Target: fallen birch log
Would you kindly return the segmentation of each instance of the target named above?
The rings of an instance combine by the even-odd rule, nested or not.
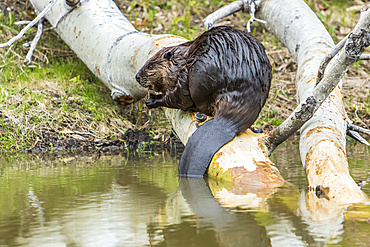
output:
[[[94,0],[83,1],[73,8],[69,7],[63,0],[59,0],[46,17],[65,41],[100,79],[111,89],[113,98],[118,98],[126,104],[143,97],[146,92],[134,81],[134,75],[149,57],[162,47],[183,42],[184,39],[170,35],[150,35],[138,32],[120,12],[113,2],[108,0],[98,1]],[[343,204],[362,201],[364,197],[359,188],[355,186],[353,179],[349,176],[348,167],[345,155],[345,131],[344,122],[345,114],[341,100],[341,94],[339,85],[324,103],[322,108],[315,115],[302,129],[301,156],[306,167],[310,186],[320,185],[324,188],[330,188],[327,196]],[[298,95],[298,102],[305,100],[312,91],[318,67],[324,55],[330,52],[334,45],[324,27],[314,14],[303,1],[276,1],[264,1],[259,11],[261,18],[268,21],[267,26],[288,48],[295,56],[298,64],[297,83]],[[266,154],[275,147],[267,142],[267,151],[261,146],[262,141],[271,137],[271,133],[267,134],[257,135],[247,131],[220,149],[211,162],[208,175],[236,183],[263,186],[276,186],[283,185],[284,181]],[[194,116],[190,113],[166,108],[165,113],[184,144],[194,130]],[[35,8],[40,11],[47,5],[47,0],[31,0]],[[291,11],[281,11],[281,5],[290,6]],[[306,101],[306,108],[311,103]],[[327,119],[331,120],[327,127]]]
[[[118,99],[125,103],[130,103],[141,98],[147,93],[135,80],[135,75],[148,58],[163,47],[185,42],[183,38],[171,35],[151,35],[139,32],[131,24],[122,14],[111,0],[98,0],[83,1],[75,8],[71,8],[63,0],[59,0],[45,17],[54,26],[56,31],[62,38],[76,53],[96,76],[100,78],[112,91],[113,98]],[[269,159],[258,143],[258,139],[263,135],[254,134],[250,131],[240,136],[222,148],[215,156],[209,170],[209,175],[223,180],[262,186],[280,186],[285,183],[277,169]],[[185,143],[190,136],[195,130],[195,118],[192,113],[171,109],[165,109],[165,113],[182,142]],[[37,10],[42,10],[48,5],[48,0],[30,0]]]
[[[289,50],[291,54],[295,56],[298,65],[297,80],[297,100],[299,104],[295,111],[284,122],[261,141],[266,146],[266,151],[269,155],[276,147],[301,127],[300,153],[303,165],[306,169],[309,185],[315,189],[324,191],[326,199],[334,201],[338,204],[343,204],[363,201],[365,198],[363,193],[350,176],[345,152],[347,127],[347,119],[342,100],[341,87],[341,79],[350,66],[358,59],[347,55],[347,45],[331,64],[323,81],[316,85],[317,71],[326,55],[331,53],[334,48],[334,43],[325,28],[316,16],[304,2],[299,0],[292,1],[262,1],[258,2],[260,10],[258,13],[261,18],[268,21],[267,26],[274,34]],[[204,24],[208,27],[212,26],[214,21],[236,11],[239,4],[239,9],[245,8],[244,1],[236,1],[212,14],[204,20]],[[367,16],[370,12],[366,12],[362,17],[354,32],[358,33],[362,27],[366,27],[366,23],[370,23]],[[281,11],[281,6],[289,6],[290,12]]]
[[[300,121],[305,124],[301,127],[300,152],[302,163],[306,170],[309,186],[318,189],[325,190],[327,200],[340,204],[359,202],[364,200],[365,196],[349,174],[348,165],[345,149],[346,145],[347,119],[342,100],[342,84],[341,80],[350,66],[357,60],[347,55],[346,46],[330,65],[323,80],[315,88],[318,68],[326,55],[334,49],[334,44],[330,36],[316,16],[303,1],[297,0],[293,1],[268,1],[264,2],[260,12],[262,17],[275,25],[270,27],[275,36],[279,38],[295,57],[298,66],[297,79],[297,100],[300,104],[301,110],[312,107],[313,118],[305,121],[306,116],[302,113]],[[289,121],[298,115],[293,113],[283,124],[273,131],[269,138],[276,134],[276,130],[283,131],[292,127]],[[358,33],[369,21],[368,17],[361,18],[353,33]],[[290,7],[290,12],[283,15],[280,10],[282,4]],[[310,106],[309,101],[316,102]],[[329,98],[325,97],[330,93]]]

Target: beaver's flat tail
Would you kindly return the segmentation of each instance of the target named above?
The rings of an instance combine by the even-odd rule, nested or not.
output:
[[[236,135],[237,131],[234,126],[226,121],[219,121],[212,119],[205,123],[199,128],[195,131],[188,141],[181,158],[179,168],[179,176],[188,177],[203,177],[212,159],[214,154],[223,146],[227,143],[231,141]]]

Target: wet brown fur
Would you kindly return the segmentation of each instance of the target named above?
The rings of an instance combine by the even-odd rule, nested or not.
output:
[[[189,42],[173,47],[166,47],[162,49],[158,52],[149,60],[146,63],[139,72],[141,80],[139,82],[141,86],[146,87],[153,91],[160,92],[165,94],[175,89],[177,83],[177,79],[180,73],[186,73],[186,59],[184,55],[190,42]],[[174,53],[174,57],[171,62],[163,56],[170,51]]]
[[[271,66],[264,51],[262,44],[252,36],[240,30],[225,26],[213,28],[192,41],[175,46],[163,48],[147,61],[138,73],[136,78],[141,85],[162,94],[161,96],[155,95],[146,98],[146,103],[149,108],[153,108],[161,106],[196,111],[213,116],[217,119],[223,118],[233,123],[239,132],[244,131],[251,126],[256,119],[267,98],[271,80]]]
[[[187,42],[176,46],[163,48],[147,61],[137,74],[136,79],[141,85],[163,94],[146,97],[146,105],[150,108],[163,106],[173,108],[196,111],[208,115],[214,116],[214,120],[209,120],[198,129],[189,140],[186,146],[180,162],[179,171],[180,176],[203,176],[215,152],[225,144],[233,139],[236,134],[244,131],[252,125],[257,118],[265,102],[269,92],[272,74],[271,67],[263,46],[256,38],[240,30],[230,27],[222,26],[213,28],[205,32],[193,41]]]

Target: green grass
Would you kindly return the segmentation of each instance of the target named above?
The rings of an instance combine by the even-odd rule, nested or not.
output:
[[[116,111],[116,104],[112,101],[109,91],[87,68],[78,58],[73,57],[66,60],[54,60],[49,63],[42,66],[32,66],[24,67],[20,63],[13,62],[9,58],[9,64],[1,69],[0,98],[0,104],[4,106],[2,109],[0,125],[1,130],[0,135],[0,151],[24,150],[32,146],[40,134],[40,130],[47,128],[60,131],[64,128],[82,127],[88,123],[89,126],[97,126],[101,124],[105,125],[106,132],[100,134],[118,136],[117,128],[113,130],[108,122],[112,119],[118,119],[119,117]]]
[[[45,32],[40,41],[31,64],[27,66],[23,61],[28,49],[21,47],[23,43],[32,39],[36,31],[34,27],[26,33],[25,37],[16,42],[8,54],[8,48],[0,49],[0,151],[22,150],[30,147],[35,143],[43,128],[47,128],[59,131],[66,129],[80,128],[91,131],[100,136],[116,137],[129,126],[128,119],[137,127],[143,127],[149,120],[153,136],[170,131],[161,112],[153,110],[152,116],[148,116],[142,102],[138,102],[123,109],[117,107],[116,103],[112,101],[109,89],[98,80],[53,31]],[[168,33],[178,35],[192,40],[205,30],[202,21],[208,14],[225,5],[231,1],[215,0],[188,1],[182,0],[171,1],[147,0],[126,3],[122,1],[124,14],[134,23],[139,31],[150,33]],[[337,35],[339,25],[345,24],[346,19],[341,16],[337,17],[333,14],[336,9],[344,9],[351,3],[343,0],[332,1],[326,0],[322,3],[330,8],[323,14],[316,12],[334,39]],[[4,42],[19,32],[21,27],[13,24],[25,17],[10,13],[7,17],[0,13],[0,42]],[[259,37],[270,51],[283,50],[282,43],[272,35],[262,32],[263,26],[257,23],[252,23],[253,34]],[[268,124],[275,126],[280,124],[282,120],[278,118],[276,110],[266,108],[256,124],[262,126]],[[249,16],[244,13],[237,13],[232,16],[224,19],[232,20],[232,24],[240,28],[244,28]],[[355,12],[349,13],[351,21],[355,22]],[[362,65],[360,61],[354,65],[354,69],[360,69]],[[370,112],[370,99],[367,99],[366,111]],[[305,1],[313,7],[313,1]],[[270,96],[272,103],[276,96]],[[156,30],[160,23],[163,28]]]

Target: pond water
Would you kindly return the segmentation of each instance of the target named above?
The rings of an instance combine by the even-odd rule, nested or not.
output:
[[[178,178],[177,169],[178,160],[168,154],[154,154],[139,157],[113,156],[91,157],[72,157],[65,155],[43,157],[37,156],[0,156],[0,246],[198,246],[338,246],[370,246],[370,206],[362,205],[354,206],[341,210],[334,218],[330,214],[318,215],[309,211],[306,200],[307,194],[305,173],[302,169],[297,145],[290,144],[275,151],[272,158],[289,185],[279,189],[274,193],[259,191],[243,191],[212,180]],[[364,184],[363,191],[370,196],[370,187],[367,183],[370,179],[370,150],[362,145],[348,147],[350,170],[355,180]]]

